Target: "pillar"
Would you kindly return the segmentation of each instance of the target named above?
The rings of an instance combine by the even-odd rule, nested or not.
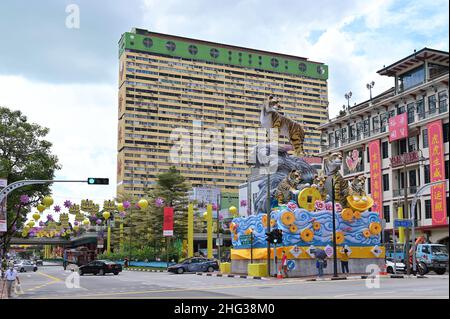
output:
[[[207,258],[213,258],[213,253],[212,251],[213,247],[213,233],[212,220],[213,222],[212,215],[212,206],[213,205],[209,204],[207,206]]]
[[[191,202],[188,206],[188,240],[187,245],[188,251],[188,255],[187,257],[189,258],[194,256],[194,224],[194,214],[193,205]]]

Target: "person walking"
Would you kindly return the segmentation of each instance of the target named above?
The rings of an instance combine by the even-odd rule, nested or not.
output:
[[[325,251],[322,250],[318,248],[315,254],[316,260],[316,267],[318,270],[318,278],[319,280],[322,278],[323,274],[323,270],[326,266],[326,259],[327,257]]]
[[[10,298],[12,297],[12,290],[15,282],[16,280],[19,285],[20,283],[20,281],[17,272],[17,270],[15,270],[13,264],[11,264],[9,268],[5,273],[5,277],[7,289],[7,294],[9,299]]]
[[[282,253],[282,257],[281,264],[283,272],[284,277],[287,278],[288,276],[288,271],[287,260],[288,262],[287,256],[285,251],[283,249]]]
[[[342,273],[349,273],[349,250],[346,248],[348,247],[345,247],[341,249],[340,254],[341,263]]]

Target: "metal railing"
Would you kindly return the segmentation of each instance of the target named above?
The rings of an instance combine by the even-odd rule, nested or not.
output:
[[[402,189],[397,189],[393,190],[393,197],[397,197],[404,196],[405,194],[405,188],[400,188]],[[407,187],[406,190],[407,194],[412,195],[416,193],[418,189],[418,187],[416,186],[410,186],[412,187]]]

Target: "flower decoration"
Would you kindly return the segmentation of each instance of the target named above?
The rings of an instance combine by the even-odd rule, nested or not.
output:
[[[326,210],[331,211],[333,209],[332,202],[326,202],[325,204],[325,208]]]
[[[54,207],[54,211],[58,213],[61,211],[61,207],[59,205],[55,205]]]
[[[335,211],[337,212],[341,212],[343,208],[341,204],[339,203],[335,203]]]
[[[287,207],[291,210],[296,210],[294,209],[298,208],[297,204],[293,202],[289,202],[287,205]]]
[[[28,195],[21,195],[20,198],[20,203],[23,204],[27,204],[29,202],[29,198]]]
[[[64,200],[64,207],[66,208],[70,208],[72,206],[72,202],[70,200],[66,200],[65,202]]]
[[[212,206],[212,210],[215,210],[213,211],[217,210],[218,207],[217,204],[213,203]]]
[[[162,198],[157,198],[155,201],[155,206],[160,207],[162,207],[164,204],[164,199]]]
[[[320,211],[325,209],[326,208],[325,206],[325,202],[320,200],[316,200],[315,202],[315,206],[316,210],[319,210]]]
[[[131,205],[129,201],[124,201],[123,203],[123,207],[126,209],[128,209]]]
[[[47,220],[50,221],[54,221],[53,216],[50,214],[47,215]]]
[[[241,200],[240,202],[240,206],[243,207],[247,206],[247,200]]]
[[[102,221],[101,219],[97,219],[96,222],[97,225],[99,225],[103,222]]]

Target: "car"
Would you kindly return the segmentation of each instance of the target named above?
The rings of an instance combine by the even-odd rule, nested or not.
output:
[[[210,259],[199,257],[192,257],[194,258],[189,258],[180,263],[173,265],[168,267],[168,272],[176,273],[177,274],[181,274],[185,272],[212,272],[219,269],[219,265],[216,259]]]
[[[443,275],[447,270],[449,262],[449,258],[447,248],[445,245],[438,244],[424,243],[419,243],[416,247],[416,256],[417,268],[420,274],[423,275],[431,271],[435,272],[439,275]],[[412,262],[412,255],[411,257],[411,264]]]
[[[38,268],[35,264],[28,260],[17,260],[15,261],[14,262],[14,267],[17,271],[21,272],[32,271],[36,272],[38,269]]]
[[[36,259],[35,262],[36,266],[43,266],[43,260],[39,259]]]
[[[114,275],[118,275],[121,271],[122,273],[122,268],[121,264],[106,260],[96,260],[90,262],[85,265],[81,266],[78,268],[78,272],[80,276],[85,274],[104,275],[108,273],[113,273]]]
[[[386,259],[386,272],[389,273],[393,274],[394,272],[394,260],[390,259]],[[395,272],[405,272],[406,270],[406,265],[402,262],[396,261],[395,264]]]

